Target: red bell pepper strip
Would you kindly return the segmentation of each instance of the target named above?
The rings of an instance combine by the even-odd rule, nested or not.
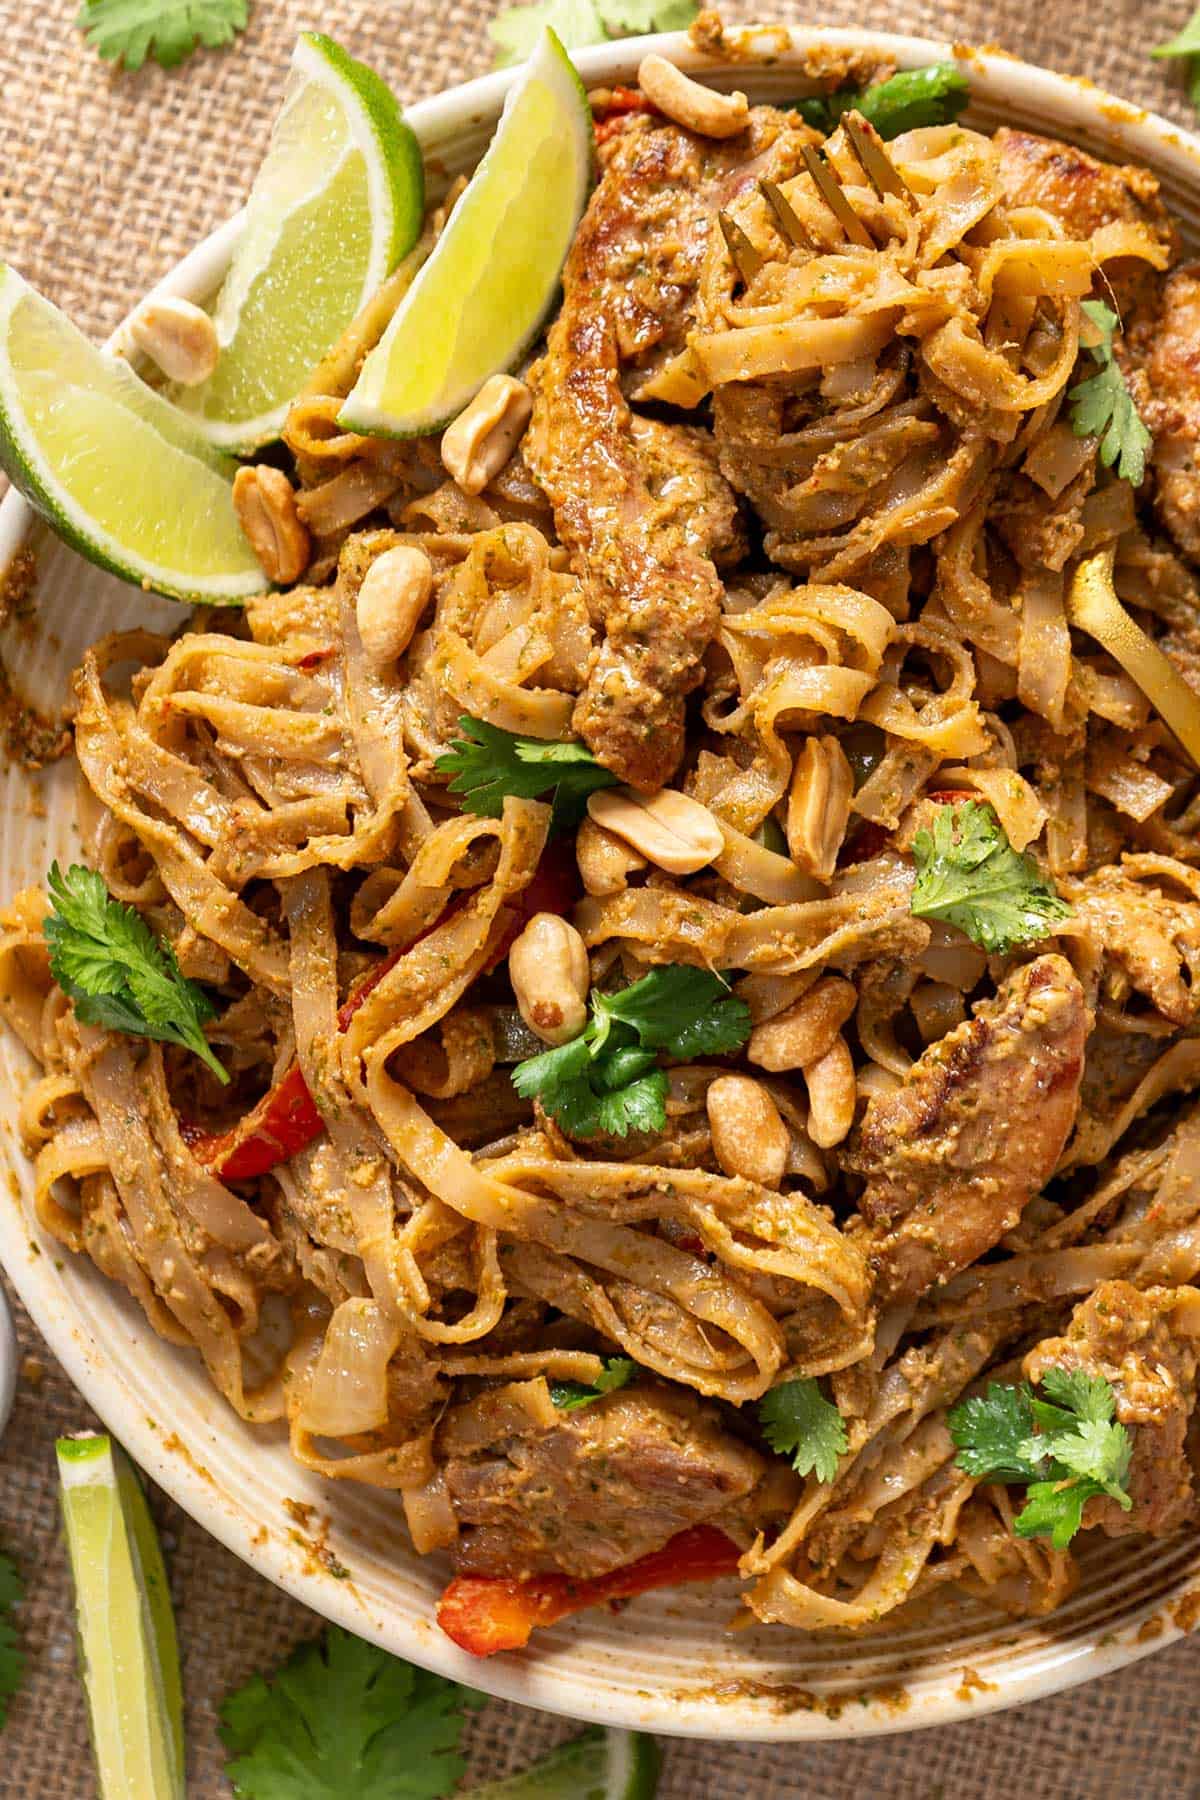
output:
[[[319,1136],[325,1125],[312,1097],[298,1063],[292,1062],[284,1075],[237,1125],[223,1134],[206,1133],[185,1122],[180,1129],[197,1159],[224,1180],[247,1180],[262,1174],[279,1163],[287,1160]]]
[[[625,116],[635,113],[659,114],[659,109],[638,89],[618,86],[612,90],[594,127],[596,143],[603,143],[615,130],[619,121]]]
[[[298,1064],[293,1062],[279,1081],[237,1125],[222,1134],[207,1133],[188,1123],[181,1125],[182,1134],[198,1160],[224,1180],[247,1180],[263,1174],[301,1151],[321,1134],[325,1126]],[[578,897],[579,883],[574,855],[562,842],[548,844],[528,885],[512,902],[512,919],[484,968],[485,974],[495,968],[505,957],[525,923],[537,912],[565,913]],[[411,945],[387,953],[356,985],[338,1012],[338,1030],[345,1031],[363,1002]],[[419,935],[423,938],[463,905],[470,896],[465,892],[454,897],[436,922]]]
[[[742,1552],[724,1533],[709,1525],[698,1525],[676,1535],[664,1547],[605,1575],[585,1581],[554,1574],[520,1580],[501,1577],[456,1577],[443,1592],[436,1611],[439,1627],[461,1648],[480,1658],[525,1647],[533,1631],[578,1611],[610,1601],[631,1598],[657,1588],[719,1578],[735,1573]]]

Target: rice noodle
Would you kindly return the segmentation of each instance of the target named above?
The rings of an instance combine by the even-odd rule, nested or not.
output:
[[[1133,681],[1067,617],[1078,559],[1111,546],[1119,596],[1190,680],[1200,665],[1197,575],[1163,538],[1172,521],[1154,449],[1138,491],[1075,426],[1085,297],[1122,296],[1117,366],[1158,434],[1184,429],[1142,369],[1175,246],[1149,177],[1111,170],[1071,196],[1024,180],[1011,144],[956,125],[907,131],[885,148],[900,180],[879,193],[840,126],[823,151],[862,230],[848,234],[809,172],[813,133],[794,112],[753,107],[744,135],[718,144],[647,112],[620,116],[600,146],[601,177],[564,274],[564,308],[524,372],[535,418],[511,457],[476,494],[451,478],[435,434],[396,441],[344,429],[342,403],[462,192],[459,183],[290,409],[281,450],[313,548],[303,585],[197,615],[171,639],[139,630],[99,639],[75,676],[85,856],[212,998],[208,1031],[227,1089],[181,1047],[105,1030],[51,978],[44,893],[26,889],[0,915],[0,1011],[36,1070],[17,1123],[33,1159],[36,1225],[125,1288],[163,1339],[200,1355],[217,1389],[248,1422],[285,1422],[296,1461],[328,1478],[397,1491],[417,1550],[477,1551],[472,1483],[505,1511],[512,1568],[581,1573],[574,1533],[661,1548],[701,1491],[709,1520],[742,1544],[746,1605],[758,1618],[803,1630],[868,1630],[901,1605],[937,1605],[948,1584],[1021,1617],[1052,1611],[1078,1579],[1072,1555],[1014,1533],[1019,1498],[960,1469],[947,1415],[964,1395],[1009,1379],[1109,1283],[1124,1283],[1170,1324],[1188,1411],[1200,1252],[1200,992],[1200,790],[1195,772]],[[643,1053],[616,1027],[647,1098],[636,1129],[588,1132],[546,1085],[533,1102],[512,1066],[551,1049],[534,985],[613,991],[672,965],[722,974],[749,1014],[749,1042]],[[1070,904],[1069,916],[996,950],[958,906],[914,916],[915,842],[940,807],[974,797]],[[1024,1168],[1057,1086],[1013,1122],[1007,1109],[1042,1053],[1040,1008],[1067,993],[1087,1029],[1075,1113],[1043,1162],[1044,1193]],[[820,1380],[844,1419],[847,1446],[827,1482],[768,1461],[757,1402],[794,1379]],[[1016,1196],[987,1241],[901,1294],[883,1269],[888,1231],[924,1245],[968,1231],[1007,1180]],[[378,559],[401,550],[428,573],[400,655],[383,657],[369,615]],[[710,814],[703,867],[654,837],[655,789],[669,784]],[[650,820],[627,841],[582,814],[596,764],[643,795]],[[533,744],[479,751],[479,781],[450,781],[443,757],[471,719]],[[534,913],[558,949],[514,981],[508,952]],[[1019,1021],[995,1008],[1046,954]],[[732,1506],[708,1453],[751,1471]],[[889,1117],[905,1121],[882,1173],[872,1163]],[[1165,1486],[1192,1483],[1167,1443]]]

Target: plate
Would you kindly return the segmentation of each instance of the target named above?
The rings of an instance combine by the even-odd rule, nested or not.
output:
[[[408,1546],[397,1497],[324,1481],[291,1461],[282,1428],[251,1429],[229,1410],[209,1383],[198,1357],[160,1342],[128,1297],[30,1223],[31,1174],[14,1123],[30,1069],[23,1050],[6,1034],[0,1046],[0,1154],[10,1170],[14,1199],[0,1205],[0,1259],[51,1348],[88,1401],[154,1479],[223,1544],[317,1612],[401,1656],[508,1699],[578,1718],[672,1734],[747,1740],[837,1739],[942,1724],[1024,1702],[1112,1672],[1180,1635],[1200,1617],[1200,1537],[1155,1543],[1102,1541],[1084,1553],[1080,1589],[1049,1621],[1016,1623],[957,1599],[864,1638],[807,1637],[764,1626],[728,1634],[737,1584],[646,1596],[618,1614],[588,1613],[538,1635],[534,1652],[475,1662],[440,1635],[432,1616],[447,1570],[443,1560],[417,1558]],[[866,49],[908,67],[954,57],[971,80],[969,121],[989,130],[1002,121],[1069,138],[1100,155],[1149,164],[1193,249],[1200,244],[1200,142],[1160,118],[1071,80],[996,54],[887,34],[769,28],[734,35],[735,44],[770,56],[766,65],[706,60],[680,35],[614,43],[577,53],[579,71],[588,85],[630,83],[648,48],[760,101],[794,95],[797,67],[813,45]],[[171,620],[181,609],[145,597],[77,559],[34,524],[26,504],[11,492],[0,506],[0,567],[33,530],[39,553],[40,634],[36,642],[9,627],[0,644],[18,686],[42,705],[63,692],[65,674],[101,627]],[[61,763],[37,780],[12,767],[0,774],[0,859],[5,892],[42,880],[51,858],[78,855],[71,769]],[[409,114],[435,181],[472,166],[486,145],[514,72],[505,70],[416,105]],[[155,291],[203,297],[219,283],[237,224],[233,220],[198,247]],[[318,1552],[325,1543],[350,1577],[335,1580]],[[293,1502],[313,1509],[302,1533]]]

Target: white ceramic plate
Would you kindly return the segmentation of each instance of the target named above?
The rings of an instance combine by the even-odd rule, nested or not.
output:
[[[538,1635],[534,1653],[474,1662],[438,1633],[432,1614],[446,1564],[411,1554],[396,1497],[323,1481],[292,1463],[282,1430],[243,1426],[212,1389],[197,1358],[161,1343],[123,1293],[29,1224],[30,1179],[13,1123],[29,1065],[7,1035],[0,1044],[0,1147],[22,1202],[0,1204],[0,1257],[43,1334],[86,1398],[156,1481],[224,1544],[319,1613],[405,1657],[507,1698],[572,1716],[666,1733],[761,1740],[845,1737],[944,1723],[1031,1699],[1116,1670],[1178,1635],[1200,1615],[1200,1540],[1100,1542],[1086,1552],[1080,1590],[1049,1622],[1016,1624],[957,1600],[865,1639],[807,1638],[767,1627],[729,1635],[735,1584],[649,1596],[616,1616],[594,1611]],[[1006,121],[1068,138],[1102,155],[1147,163],[1162,176],[1168,202],[1195,247],[1200,241],[1200,143],[1158,118],[1076,82],[998,55],[958,52],[973,87],[970,120],[987,129]],[[8,633],[3,655],[28,692],[44,700],[58,691],[86,642],[118,624],[179,614],[91,568],[35,527],[40,563],[38,642]],[[578,66],[588,84],[630,82],[649,45],[689,67],[710,69],[715,85],[745,88],[754,99],[783,99],[796,92],[795,67],[812,44],[863,47],[911,67],[956,55],[944,44],[884,34],[770,29],[757,34],[770,64],[707,65],[680,36],[611,44],[578,54]],[[0,868],[5,892],[42,880],[50,859],[77,851],[70,769],[61,764],[37,783],[14,768],[0,776]],[[442,176],[470,167],[482,152],[513,74],[503,71],[417,105],[409,115],[432,169]],[[235,221],[187,257],[158,291],[199,295],[213,290],[228,258]],[[336,1581],[322,1567],[283,1503],[303,1502],[352,1579]],[[0,508],[0,566],[27,536],[32,520],[22,500],[10,493]]]

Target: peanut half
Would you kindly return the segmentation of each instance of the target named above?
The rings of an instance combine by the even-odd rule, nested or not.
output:
[[[239,469],[233,484],[234,507],[243,530],[269,580],[276,584],[287,585],[296,581],[308,565],[311,539],[297,513],[295,492],[283,471],[265,464]]]
[[[432,591],[433,569],[429,556],[417,546],[399,545],[381,554],[370,566],[360,586],[356,602],[356,618],[364,650],[370,660],[382,666],[392,662],[407,649]]]
[[[643,93],[668,119],[700,135],[720,139],[735,135],[746,128],[749,107],[746,95],[739,91],[727,95],[705,87],[658,54],[644,57],[638,69],[638,81]]]
[[[441,457],[446,470],[465,493],[474,496],[482,492],[511,458],[532,413],[532,395],[524,382],[506,374],[491,376],[460,415],[448,426],[441,440]]]
[[[202,308],[184,299],[170,297],[143,302],[129,322],[128,333],[133,342],[170,380],[189,387],[202,383],[214,373],[219,354],[219,343],[214,321]]]
[[[658,867],[677,875],[692,873],[712,862],[723,851],[724,839],[719,824],[707,807],[678,791],[665,788],[648,797],[629,787],[598,790],[587,798],[588,813],[594,823],[622,839]]]
[[[586,947],[580,933],[566,920],[557,915],[545,912],[534,915],[510,948],[508,963],[509,975],[522,1019],[546,1043],[558,1046],[577,1036],[586,1023],[589,965]]]

